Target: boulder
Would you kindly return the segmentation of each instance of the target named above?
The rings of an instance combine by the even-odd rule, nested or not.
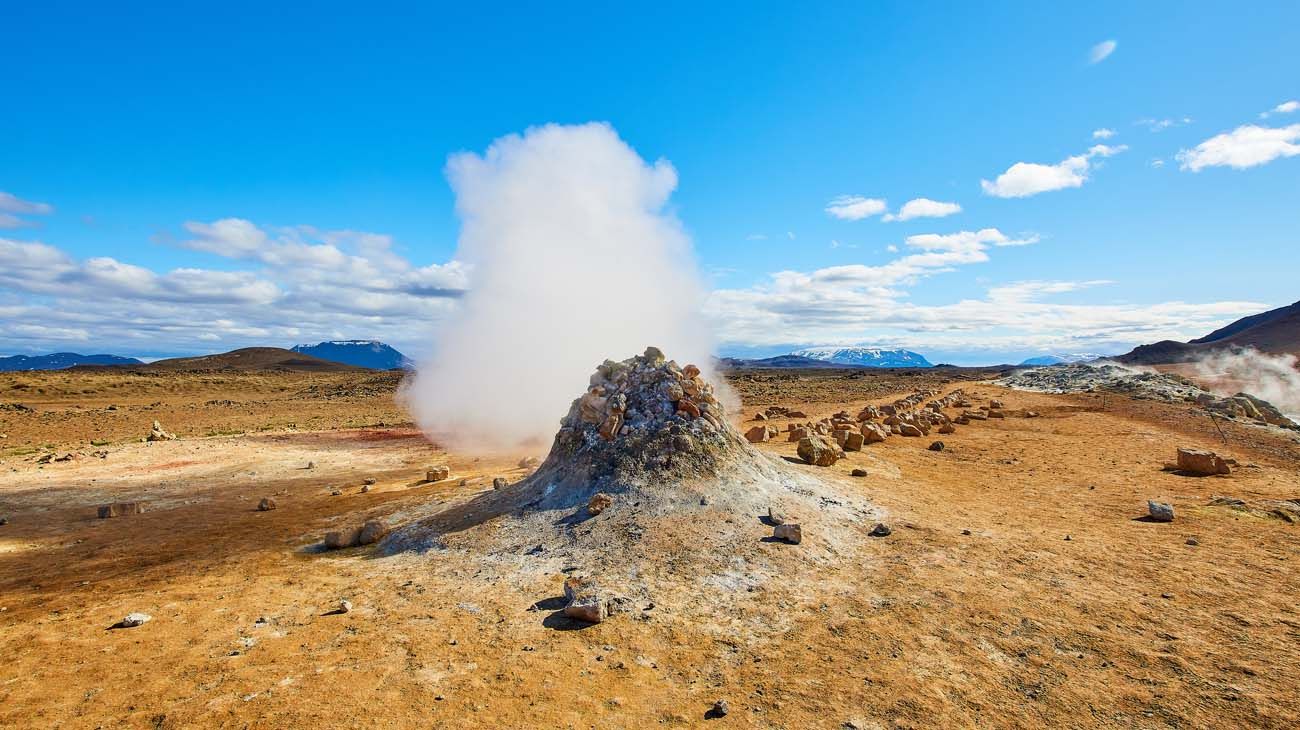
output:
[[[1203,475],[1230,474],[1231,470],[1228,462],[1211,451],[1189,448],[1177,448],[1177,468],[1182,471]]]
[[[819,436],[809,436],[798,440],[797,455],[807,464],[819,466],[829,466],[834,464],[838,459],[836,451],[831,445]]]
[[[989,410],[987,413],[988,418],[1005,418],[1004,412],[997,410]]]
[[[387,524],[380,520],[368,520],[363,525],[357,535],[357,545],[364,545],[374,544],[384,537],[389,532],[389,528]]]
[[[324,540],[324,544],[326,548],[331,550],[348,548],[356,546],[359,542],[360,536],[360,528],[353,527],[332,531],[327,533]]]
[[[175,435],[165,431],[158,420],[153,420],[151,431],[146,440],[150,442],[172,440],[177,439]]]
[[[146,505],[142,502],[119,502],[99,506],[97,509],[97,516],[102,519],[109,518],[113,518],[144,513]]]
[[[861,432],[855,431],[851,431],[846,434],[845,439],[842,446],[845,451],[860,451],[865,443],[865,437]]]
[[[608,603],[602,599],[596,586],[587,579],[576,577],[567,578],[564,584],[564,595],[568,604],[562,609],[566,616],[589,623],[599,623],[609,616]]]
[[[989,404],[989,408],[993,410],[1002,409],[1004,406],[1002,401],[997,399],[992,399]]]
[[[257,506],[257,511],[271,511],[277,509],[277,504],[274,498],[270,497],[264,497],[259,502]]]
[[[942,441],[934,441],[929,445],[928,450],[933,451],[939,452],[944,450],[945,446]]]
[[[591,497],[588,503],[588,512],[593,515],[598,515],[612,506],[613,500],[610,495],[602,492],[598,492]]]
[[[899,434],[906,437],[920,437],[926,434],[918,427],[909,423],[901,423],[903,424],[898,424]]]
[[[864,438],[864,443],[870,444],[871,443],[883,442],[889,436],[889,431],[880,425],[875,423],[863,423],[860,428],[860,432]]]
[[[493,480],[493,488],[496,490],[504,489],[509,485],[506,479],[502,477],[495,477]]]
[[[426,473],[426,482],[437,482],[449,478],[450,474],[450,468],[445,465],[440,465],[429,468]]]
[[[875,537],[884,537],[889,536],[892,532],[891,528],[883,523],[877,523],[869,533],[870,536]]]
[[[758,443],[765,442],[769,439],[770,435],[767,425],[756,425],[745,432],[745,438],[751,443]]]
[[[1174,511],[1171,505],[1150,500],[1148,502],[1148,513],[1151,520],[1158,522],[1172,522],[1174,519]]]
[[[798,524],[778,524],[774,529],[773,537],[778,540],[781,540],[789,544],[800,544],[802,539],[801,526]]]
[[[809,437],[811,435],[809,429],[800,427],[801,428],[795,428],[790,431],[787,440],[789,442],[797,442]]]

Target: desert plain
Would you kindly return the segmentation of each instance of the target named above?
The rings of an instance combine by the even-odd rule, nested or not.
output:
[[[403,376],[386,372],[217,371],[149,373],[90,368],[0,376],[0,726],[20,728],[358,727],[509,728],[753,727],[758,728],[1099,727],[1127,728],[1300,726],[1300,526],[1267,506],[1300,498],[1300,449],[1295,432],[1217,420],[1192,407],[1099,393],[1051,394],[1016,391],[991,384],[997,372],[941,368],[918,371],[737,371],[728,377],[744,406],[730,417],[742,432],[769,405],[802,410],[812,419],[891,402],[919,389],[962,390],[976,403],[1003,400],[1009,417],[966,424],[939,439],[891,437],[823,468],[794,462],[796,445],[782,437],[753,445],[766,457],[821,480],[846,500],[871,504],[872,518],[846,521],[842,512],[803,510],[801,544],[772,541],[762,515],[730,510],[723,499],[678,515],[647,515],[633,542],[661,588],[629,611],[590,625],[558,612],[565,574],[592,566],[555,564],[523,544],[511,559],[480,560],[465,546],[494,529],[487,523],[451,549],[389,553],[372,546],[325,551],[325,533],[376,518],[398,527],[493,489],[493,479],[521,480],[549,447],[479,456],[449,450],[420,433],[396,397]],[[1211,449],[1238,464],[1229,476],[1195,477],[1163,469],[1181,446]],[[143,513],[101,520],[98,505],[139,501]],[[1173,523],[1147,521],[1148,499],[1173,505]],[[145,443],[155,419],[178,439]],[[132,611],[152,616],[141,627],[114,627]],[[449,467],[448,479],[426,481],[434,466]],[[884,538],[867,535],[879,521],[892,529]]]

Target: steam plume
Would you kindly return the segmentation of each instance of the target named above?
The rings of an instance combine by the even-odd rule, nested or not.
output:
[[[564,126],[551,124],[497,139],[482,156],[467,152],[450,157],[446,170],[463,224],[456,258],[471,267],[471,285],[456,314],[437,331],[433,359],[423,364],[404,395],[419,424],[429,434],[462,450],[491,451],[548,443],[573,398],[582,393],[595,366],[607,358],[622,360],[653,344],[681,364],[693,362],[707,369],[712,351],[712,337],[699,313],[703,292],[689,241],[677,219],[664,208],[678,180],[673,166],[663,159],[649,165],[606,124]]]
[[[1297,356],[1289,354],[1270,355],[1251,349],[1236,351],[1223,351],[1211,354],[1198,360],[1194,364],[1197,377],[1207,383],[1213,389],[1227,395],[1242,391],[1266,400],[1294,419],[1300,412],[1300,372],[1297,368]]]

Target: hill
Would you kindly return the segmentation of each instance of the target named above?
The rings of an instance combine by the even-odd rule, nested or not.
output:
[[[908,350],[859,347],[841,347],[829,346],[807,348],[795,351],[792,355],[836,364],[842,366],[876,367],[885,368],[932,367],[931,363],[922,355]]]
[[[723,368],[730,370],[746,368],[770,369],[791,368],[807,368],[842,369],[846,367],[862,367],[860,366],[847,366],[812,358],[788,354],[759,359],[723,358],[719,361]]]
[[[86,365],[112,366],[119,365],[142,365],[142,361],[137,359],[106,354],[86,355],[75,353],[54,353],[46,355],[31,356],[19,355],[7,357],[0,357],[0,372],[34,370],[57,370]]]
[[[1188,362],[1213,352],[1251,348],[1267,353],[1278,354],[1286,353],[1300,355],[1300,301],[1290,305],[1240,319],[1203,337],[1185,343],[1169,340],[1141,346],[1115,359],[1126,364],[1164,364]]]
[[[259,370],[289,370],[319,372],[340,372],[360,369],[354,366],[280,348],[262,347],[251,347],[218,354],[194,357],[169,359],[157,361],[143,367],[152,370],[184,370],[189,371],[234,370],[244,371]]]
[[[1068,353],[1066,354],[1054,354],[1039,356],[1028,358],[1020,363],[1021,366],[1047,366],[1059,364],[1079,362],[1087,362],[1103,358],[1103,355],[1092,353]]]
[[[322,342],[314,345],[297,345],[292,348],[293,352],[302,353],[323,359],[360,367],[383,370],[394,369],[414,369],[414,362],[397,350],[382,342],[359,340]]]

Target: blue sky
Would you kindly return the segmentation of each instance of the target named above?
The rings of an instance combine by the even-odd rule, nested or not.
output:
[[[0,229],[0,354],[69,350],[156,356],[344,337],[381,338],[414,352],[429,348],[428,325],[454,310],[456,289],[473,283],[454,261],[459,223],[444,169],[448,156],[545,123],[608,122],[645,160],[670,160],[679,178],[670,204],[692,238],[725,354],[775,354],[804,344],[857,343],[908,346],[939,362],[998,362],[1053,351],[1114,351],[1165,337],[1192,338],[1238,316],[1300,299],[1300,113],[1286,104],[1300,98],[1300,4],[1236,7],[1195,3],[999,4],[992,10],[968,4],[660,4],[649,10],[523,5],[481,11],[462,7],[360,5],[184,4],[174,9],[41,2],[6,9],[0,51],[8,80],[0,131]],[[884,221],[912,199],[959,205],[952,215]],[[827,212],[844,197],[867,199],[849,210],[884,210],[854,221]],[[383,280],[364,298],[340,293],[348,280]],[[886,268],[911,255],[937,252],[946,262]],[[1108,40],[1114,51],[1094,62],[1093,49]],[[1016,163],[1033,163],[1001,182]]]

